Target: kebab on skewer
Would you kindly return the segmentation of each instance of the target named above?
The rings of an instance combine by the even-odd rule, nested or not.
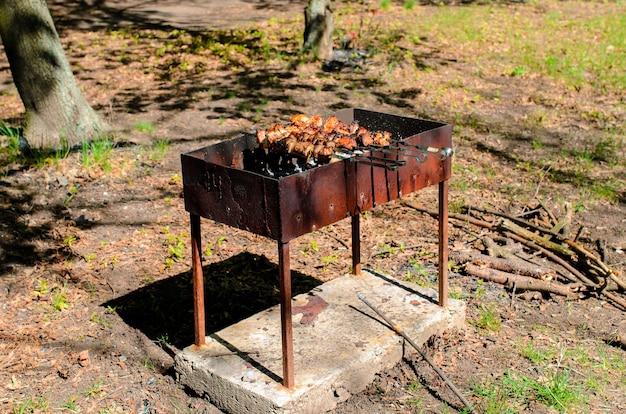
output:
[[[260,129],[255,132],[259,145],[271,152],[284,153],[308,159],[312,157],[316,159],[323,158],[329,159],[334,155],[342,151],[353,151],[361,147],[368,147],[375,146],[382,147],[390,145],[391,133],[387,131],[379,131],[371,132],[355,123],[347,124],[339,120],[336,116],[332,116],[325,120],[319,116],[309,116],[302,114],[291,116],[290,123],[286,125],[276,124],[267,129]]]

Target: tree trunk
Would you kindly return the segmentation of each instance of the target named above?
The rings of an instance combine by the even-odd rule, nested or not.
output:
[[[332,56],[333,48],[333,43],[332,38],[334,27],[333,13],[330,7],[330,0],[310,0],[309,4],[305,10],[305,20],[304,43],[303,47],[305,51],[311,51],[320,59],[328,59]]]
[[[24,136],[32,148],[57,148],[66,143],[71,147],[83,141],[93,140],[105,131],[105,126],[86,101],[76,82],[64,52],[45,0],[0,0],[0,34],[9,63],[14,81],[26,110],[26,124]]]

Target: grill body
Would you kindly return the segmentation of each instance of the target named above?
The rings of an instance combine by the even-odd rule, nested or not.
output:
[[[360,274],[360,213],[431,185],[439,185],[439,305],[446,307],[448,294],[447,261],[448,181],[451,175],[452,125],[353,108],[339,111],[333,114],[346,124],[355,122],[371,131],[389,131],[392,135],[391,146],[384,148],[362,148],[362,154],[276,178],[259,172],[255,153],[259,150],[255,134],[243,134],[239,137],[181,155],[185,209],[190,213],[194,302],[195,346],[200,347],[205,343],[204,284],[201,257],[201,217],[276,240],[278,244],[281,323],[283,360],[283,385],[290,389],[294,388],[292,315],[291,310],[291,280],[289,258],[289,241],[295,238],[348,217],[352,218],[352,273]],[[446,149],[440,157],[436,149]]]
[[[355,215],[430,185],[449,179],[451,172],[451,159],[439,160],[434,156],[428,156],[425,160],[403,155],[402,151],[366,150],[378,162],[372,163],[365,157],[351,158],[319,166],[280,178],[271,177],[246,169],[246,159],[251,157],[257,146],[256,137],[252,134],[244,134],[239,137],[182,155],[183,180],[185,207],[190,213],[276,240],[286,242],[347,217]],[[390,131],[394,140],[435,148],[451,147],[451,125],[349,108],[334,114],[342,121],[348,123],[355,121],[367,129]],[[393,165],[393,161],[402,161],[403,165],[395,169],[385,168],[385,158]]]

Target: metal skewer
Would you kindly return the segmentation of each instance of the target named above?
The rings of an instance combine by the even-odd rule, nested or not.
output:
[[[431,147],[418,144],[414,144],[404,141],[398,141],[398,144],[407,147],[412,147],[424,152],[437,154],[437,158],[440,162],[447,158],[452,156],[454,152],[450,147],[437,148]]]

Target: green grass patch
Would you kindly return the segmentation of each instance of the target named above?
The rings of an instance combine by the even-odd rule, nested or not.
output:
[[[0,124],[0,137],[2,137],[0,151],[11,159],[18,157],[20,153],[19,146],[19,130],[8,125],[6,122],[2,121]]]
[[[170,148],[170,140],[164,139],[156,141],[152,144],[149,153],[149,159],[155,162],[159,162],[163,160],[167,154]]]
[[[416,19],[405,37],[410,38],[428,33],[444,45],[467,51],[467,58],[476,62],[479,67],[502,67],[502,73],[512,76],[523,76],[535,73],[550,76],[573,88],[580,88],[587,85],[605,92],[622,93],[626,90],[626,7],[624,3],[613,3],[613,7],[596,8],[591,12],[593,5],[576,2],[567,3],[552,1],[523,3],[519,8],[535,9],[536,13],[518,13],[507,4],[475,4],[464,7],[442,7],[427,19]]]
[[[152,122],[148,121],[140,121],[134,124],[134,128],[136,131],[148,133],[152,134],[155,130],[154,125]]]
[[[114,146],[112,140],[108,138],[101,138],[103,139],[98,139],[91,142],[83,142],[81,149],[81,161],[85,170],[90,171],[96,168],[99,168],[106,173],[110,172],[112,167],[111,163],[112,151]]]
[[[488,379],[474,386],[473,394],[482,398],[482,404],[483,412],[487,414],[513,413],[524,412],[530,403],[537,402],[548,407],[552,407],[560,412],[570,412],[581,404],[582,400],[581,387],[573,382],[570,375],[571,370],[556,368],[544,374],[539,380],[513,371],[507,371],[500,377],[493,379]]]
[[[487,331],[493,332],[497,332],[501,329],[502,321],[500,315],[497,311],[494,305],[483,305],[478,306],[478,316],[471,322],[478,328]]]

